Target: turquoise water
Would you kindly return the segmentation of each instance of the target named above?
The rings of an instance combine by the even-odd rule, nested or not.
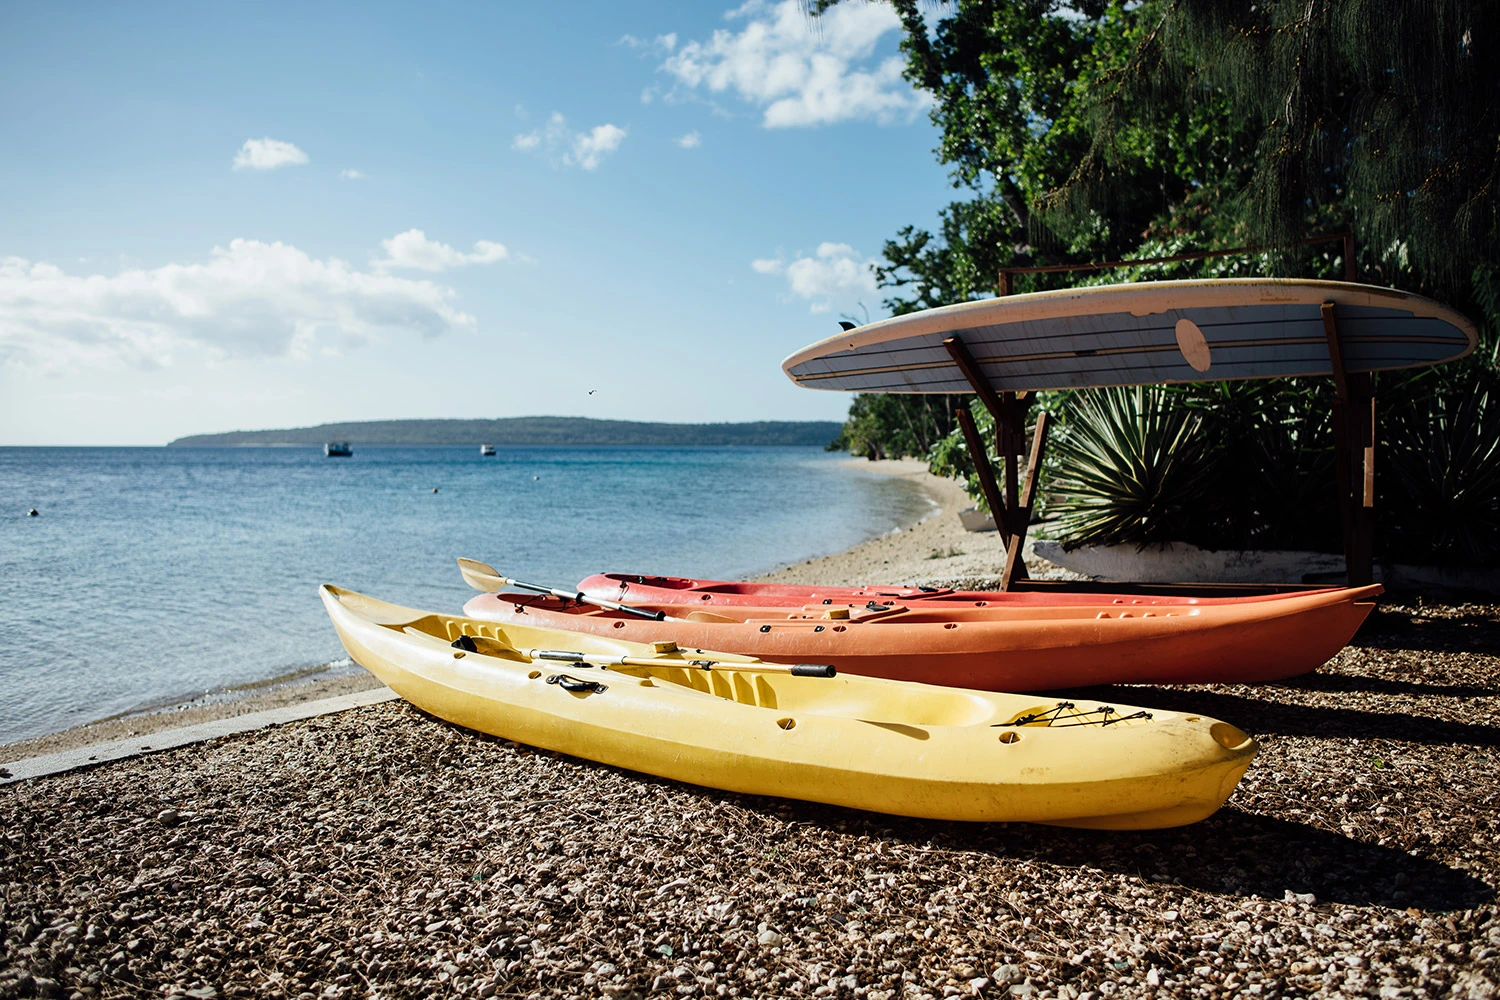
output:
[[[0,671],[0,743],[343,660],[342,650],[315,594],[318,583],[331,582],[412,606],[455,611],[470,594],[452,562],[459,554],[481,559],[521,579],[564,587],[597,570],[625,570],[736,578],[845,548],[923,515],[928,505],[907,483],[860,470],[814,448],[499,448],[497,457],[481,459],[477,448],[366,448],[349,458],[328,458],[310,448],[0,448]]]

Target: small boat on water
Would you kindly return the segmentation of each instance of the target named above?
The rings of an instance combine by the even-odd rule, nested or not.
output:
[[[582,632],[632,641],[673,640],[682,646],[732,650],[772,662],[817,662],[835,665],[840,672],[993,691],[1035,691],[1120,683],[1253,683],[1284,679],[1312,671],[1341,650],[1373,608],[1381,586],[1318,591],[1266,600],[1205,604],[977,606],[889,597],[838,602],[831,598],[801,606],[716,606],[712,609],[630,599],[631,610],[596,606],[561,590],[537,595],[495,591],[511,582],[484,564],[460,559],[460,569],[469,585],[486,592],[466,603],[464,613],[473,618]]]
[[[332,441],[324,444],[324,452],[326,457],[349,457],[353,455],[352,447],[348,441]]]
[[[480,445],[480,452],[481,456],[492,457],[496,455],[496,450],[493,445],[485,444]]]
[[[897,815],[949,820],[1016,821],[1108,829],[1148,829],[1184,825],[1210,816],[1230,795],[1258,750],[1255,740],[1230,724],[1195,715],[913,684],[764,663],[750,657],[681,648],[673,642],[639,643],[537,627],[532,621],[498,623],[415,610],[325,584],[319,595],[349,655],[417,708],[460,726],[613,766],[734,792],[785,797]]]

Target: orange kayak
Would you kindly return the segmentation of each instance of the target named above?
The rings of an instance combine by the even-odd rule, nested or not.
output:
[[[1097,584],[1098,590],[1040,591],[979,591],[900,585],[871,585],[859,587],[757,583],[626,573],[598,573],[582,579],[576,589],[592,598],[634,604],[689,605],[706,608],[729,606],[764,607],[799,607],[812,604],[888,602],[892,599],[904,604],[933,608],[990,607],[1160,606],[1167,605],[1199,606],[1252,603],[1332,591],[1334,587],[1307,587],[1293,590],[1222,597],[1174,594],[1111,592],[1108,583]]]
[[[799,608],[720,606],[710,611],[633,600],[633,606],[669,616],[656,621],[558,598],[508,593],[484,593],[464,605],[467,617],[574,631],[640,642],[672,640],[682,647],[727,650],[773,662],[833,664],[841,672],[988,690],[1021,692],[1113,683],[1220,683],[1273,681],[1313,671],[1344,647],[1373,608],[1382,586],[1341,588],[1251,602],[1153,604],[1149,606],[1051,606],[935,608],[919,603],[812,604]]]

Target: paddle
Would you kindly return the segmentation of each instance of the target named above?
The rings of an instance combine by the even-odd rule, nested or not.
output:
[[[621,655],[606,655],[565,650],[521,649],[498,640],[462,635],[449,644],[455,648],[484,655],[494,655],[498,646],[499,652],[519,654],[533,661],[539,660],[576,663],[604,667],[690,668],[706,671],[725,669],[746,672],[784,674],[821,678],[834,678],[838,672],[832,664],[777,664],[758,661],[744,662],[702,658],[682,660]],[[671,647],[663,652],[676,652],[675,643],[662,643]]]
[[[760,662],[745,663],[733,661],[702,659],[674,661],[643,657],[633,657],[621,655],[603,657],[571,651],[530,649],[522,651],[534,659],[581,663],[587,662],[602,666],[653,667],[687,667],[704,670],[724,669],[763,673],[782,673],[798,676],[829,678],[836,676],[836,667],[826,664],[775,664]]]
[[[661,622],[668,617],[665,613],[587,596],[582,591],[570,591],[528,583],[502,576],[492,567],[485,563],[460,557],[458,562],[462,576],[471,587],[487,593],[510,587],[610,609]]]

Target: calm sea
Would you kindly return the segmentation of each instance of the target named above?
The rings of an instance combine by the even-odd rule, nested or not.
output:
[[[311,448],[0,448],[0,743],[320,666],[350,669],[315,593],[327,581],[414,606],[455,611],[471,593],[459,578],[453,557],[470,555],[524,580],[564,587],[595,571],[620,570],[735,578],[844,548],[925,514],[928,504],[907,482],[865,472],[811,448],[499,448],[497,457],[482,458],[475,447],[365,447],[350,458],[328,458]]]

